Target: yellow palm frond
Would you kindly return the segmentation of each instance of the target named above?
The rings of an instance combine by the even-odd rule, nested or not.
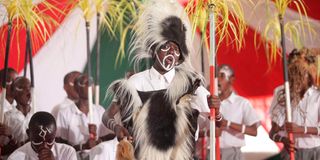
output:
[[[287,21],[284,25],[284,34],[288,36],[285,37],[293,44],[295,48],[300,49],[304,46],[303,41],[306,37],[306,31],[308,32],[310,37],[316,33],[308,21],[306,9],[302,0],[275,0],[274,4],[277,10],[276,12],[270,12],[271,8],[267,8],[268,14],[267,12],[268,17],[267,24],[263,30],[263,37],[262,41],[269,47],[267,54],[268,61],[270,64],[274,63],[279,55],[281,56],[279,48],[281,40],[280,24],[279,17],[283,18],[288,7],[288,5],[292,4],[296,7],[299,14],[299,19],[291,21]],[[272,4],[270,0],[265,0],[268,7]]]
[[[93,6],[93,2],[90,0],[79,0],[78,5],[81,10],[82,10],[83,14],[84,17],[86,22],[90,22],[90,21],[93,17],[95,13],[94,10]]]
[[[210,5],[213,5],[215,7],[212,7],[216,22],[216,28],[217,44],[217,49],[221,43],[225,39],[235,44],[237,49],[240,49],[243,45],[244,33],[246,29],[243,10],[241,4],[239,0],[190,0],[186,6],[186,10],[190,17],[193,29],[193,34],[196,32],[197,28],[203,33],[206,33],[207,25],[209,19]],[[202,34],[204,35],[205,42],[208,38],[206,34]]]
[[[4,6],[7,12],[8,21],[12,24],[12,29],[13,31],[12,36],[19,37],[20,31],[28,28],[32,34],[33,47],[39,47],[39,43],[45,41],[49,37],[53,30],[52,29],[53,25],[58,25],[57,21],[59,21],[48,15],[48,11],[49,12],[53,10],[64,14],[64,11],[59,9],[49,2],[45,1],[41,2],[41,5],[33,4],[32,0],[0,0],[0,4]],[[16,46],[20,47],[20,39],[16,38],[17,42],[11,42],[19,44]],[[18,48],[18,58],[20,55],[20,48]],[[5,32],[2,32],[1,35],[3,36]]]

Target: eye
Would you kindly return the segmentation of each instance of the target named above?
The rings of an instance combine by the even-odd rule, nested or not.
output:
[[[165,45],[161,46],[160,50],[164,52],[166,52],[170,50],[170,45],[168,44],[163,44]]]

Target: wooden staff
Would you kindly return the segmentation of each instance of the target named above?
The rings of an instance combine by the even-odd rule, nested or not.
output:
[[[11,20],[9,20],[8,24],[8,28],[6,44],[5,55],[4,71],[3,76],[2,87],[1,104],[2,106],[0,108],[0,120],[3,125],[4,119],[4,108],[6,97],[6,83],[8,68],[9,57],[10,49],[11,40],[12,24]]]
[[[209,6],[210,14],[209,12],[210,26],[210,75],[210,94],[218,96],[218,81],[217,70],[216,61],[217,63],[216,57],[216,53],[215,34],[215,25],[214,8],[214,4],[210,3]],[[215,129],[215,110],[213,106],[211,106],[210,109],[210,160],[214,160],[215,159],[219,160],[220,158],[220,149],[219,140],[220,139],[216,140]]]
[[[97,41],[96,48],[97,46],[96,51],[97,52],[96,59],[96,69],[95,86],[95,105],[99,105],[100,95],[100,50],[101,38],[100,33],[101,35],[100,22],[100,18],[101,16],[99,12],[97,14]]]
[[[281,35],[281,41],[282,53],[283,67],[283,71],[284,83],[285,91],[286,109],[286,117],[288,122],[292,122],[291,102],[290,99],[290,91],[288,74],[287,59],[286,52],[285,39],[284,26],[284,22],[283,17],[280,13],[279,18],[280,27]],[[294,151],[292,150],[290,150],[290,160],[294,160],[295,158]],[[293,140],[293,135],[292,133],[288,133],[289,140],[292,142]]]

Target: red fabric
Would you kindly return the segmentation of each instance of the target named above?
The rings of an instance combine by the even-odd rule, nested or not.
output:
[[[26,43],[26,32],[24,28],[13,28],[11,36],[11,41],[9,57],[9,66],[17,70],[18,72],[22,70],[24,66],[25,51]],[[58,0],[60,1],[52,0],[47,0],[47,2],[60,9],[60,11],[54,8],[49,10],[50,9],[45,8],[43,4],[38,4],[39,12],[43,12],[54,19],[58,24],[60,24],[64,19],[69,12],[72,6],[69,0]],[[32,41],[33,45],[32,50],[33,58],[37,53],[38,51],[45,43],[56,30],[60,26],[58,25],[51,25],[52,28],[46,27],[49,32],[48,36],[43,38],[36,34],[37,32],[31,32]],[[4,66],[5,49],[7,36],[8,25],[3,25],[0,29],[0,39],[1,37],[0,46],[0,68],[3,68]],[[22,23],[15,19],[12,24],[16,26],[15,24]],[[47,20],[45,26],[49,26],[49,22]],[[43,27],[38,29],[43,31]]]

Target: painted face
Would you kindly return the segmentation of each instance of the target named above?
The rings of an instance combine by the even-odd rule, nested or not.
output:
[[[89,86],[93,86],[94,82],[93,84],[93,79],[88,77],[89,76],[84,75],[80,77],[80,78],[75,85],[75,86],[80,98],[85,99],[89,98],[88,97],[88,88]]]
[[[8,96],[12,96],[13,98],[13,95],[11,87],[13,83],[13,82],[16,78],[17,77],[17,73],[15,72],[9,72],[9,73],[7,77],[6,84],[6,93]]]
[[[219,94],[222,92],[224,92],[228,90],[228,88],[229,90],[231,86],[231,82],[230,80],[226,75],[224,72],[219,72],[218,79]]]
[[[71,74],[69,80],[68,78],[68,83],[64,84],[64,88],[69,97],[73,98],[74,99],[78,99],[79,97],[78,92],[77,94],[76,90],[74,86],[74,83],[75,79],[79,77],[80,75],[80,73],[73,73],[75,74]]]
[[[156,53],[156,57],[158,62],[164,70],[168,71],[172,69],[177,63],[178,65],[178,61],[181,55],[178,45],[173,42],[169,41],[163,45],[159,48],[158,53]]]
[[[34,127],[29,130],[30,134],[29,134],[32,147],[37,153],[43,148],[46,148],[51,149],[55,142],[56,130],[56,128],[54,124],[53,124],[45,126],[41,125]]]
[[[31,101],[31,85],[30,81],[26,78],[20,78],[14,83],[13,90],[14,97],[17,103],[23,105],[21,106],[25,106],[30,105]]]

